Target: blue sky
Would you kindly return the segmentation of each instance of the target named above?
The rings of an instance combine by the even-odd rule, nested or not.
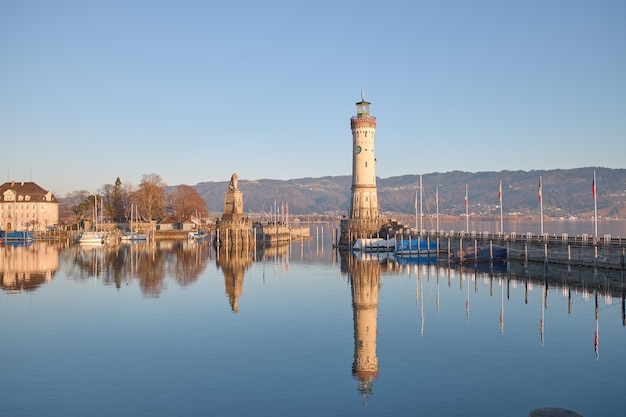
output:
[[[0,1],[0,167],[3,179],[32,180],[59,196],[82,188],[92,192],[117,178],[138,185],[142,175],[156,173],[169,185],[228,180],[234,171],[243,179],[287,179],[351,174],[352,142],[349,120],[363,89],[378,123],[376,138],[377,176],[384,177],[431,172],[525,170],[597,166],[623,169],[626,164],[626,1],[356,1],[108,1]]]

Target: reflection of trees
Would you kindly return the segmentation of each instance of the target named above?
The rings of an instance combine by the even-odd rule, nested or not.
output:
[[[186,241],[180,242],[137,243],[114,245],[100,245],[96,246],[74,245],[71,249],[71,266],[68,271],[68,276],[76,280],[99,279],[105,284],[112,285],[120,289],[124,280],[128,283],[135,279],[139,281],[139,286],[144,294],[151,297],[159,297],[161,293],[167,286],[166,281],[167,277],[172,277],[180,286],[189,286],[196,281],[205,267],[208,254],[206,250],[207,244],[190,243]]]
[[[239,247],[233,247],[231,249],[221,246],[217,254],[216,261],[217,266],[222,269],[224,276],[225,290],[228,296],[232,311],[238,313],[238,300],[243,292],[244,275],[246,270],[252,263],[252,253],[245,248]]]
[[[167,258],[166,254],[160,251],[152,253],[154,254],[144,253],[138,258],[137,275],[142,293],[150,297],[158,298],[162,292],[166,287],[165,281],[167,265]]]
[[[159,297],[162,291],[167,287],[165,278],[171,275],[180,286],[189,286],[196,281],[205,267],[208,256],[206,249],[209,245],[183,241],[181,242],[157,242],[155,247],[151,247],[149,251],[145,251],[139,256],[130,257],[136,262],[135,273],[139,279],[142,292],[146,295],[153,297]],[[148,244],[143,244],[148,248]]]
[[[203,242],[189,242],[181,243],[179,251],[177,253],[174,271],[173,271],[175,280],[182,288],[190,285],[197,281],[202,271],[205,269],[208,250],[210,250],[209,243],[205,241]]]

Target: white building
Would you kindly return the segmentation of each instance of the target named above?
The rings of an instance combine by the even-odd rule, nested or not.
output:
[[[51,192],[45,190],[33,182],[20,182],[12,181],[4,183],[0,187],[0,230],[11,231],[11,230],[40,231],[46,230],[49,227],[58,224],[59,214],[59,203]]]

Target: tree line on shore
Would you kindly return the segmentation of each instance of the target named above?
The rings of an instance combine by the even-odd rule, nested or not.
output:
[[[64,199],[60,199],[59,222],[66,225],[79,224],[87,220],[97,219],[98,222],[104,221],[108,222],[123,223],[129,222],[131,217],[137,221],[159,221],[169,217],[176,222],[181,222],[196,217],[203,217],[208,215],[207,203],[198,193],[194,187],[182,184],[168,190],[168,186],[158,174],[147,174],[142,176],[140,183],[136,186],[129,182],[123,183],[118,176],[113,184],[105,184],[94,194],[84,190],[74,191],[66,194]]]

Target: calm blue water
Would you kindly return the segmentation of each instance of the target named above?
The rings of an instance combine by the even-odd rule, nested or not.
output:
[[[556,268],[545,276],[532,270],[526,278],[514,267],[493,273],[450,268],[445,264],[404,264],[377,258],[361,260],[332,251],[330,227],[314,227],[312,241],[255,253],[217,254],[206,244],[171,242],[113,248],[70,246],[62,248],[40,241],[28,247],[0,247],[2,283],[0,310],[0,415],[13,416],[365,416],[527,416],[530,410],[547,406],[570,408],[586,416],[622,415],[625,409],[626,331],[623,321],[623,282],[575,269],[569,275]]]

